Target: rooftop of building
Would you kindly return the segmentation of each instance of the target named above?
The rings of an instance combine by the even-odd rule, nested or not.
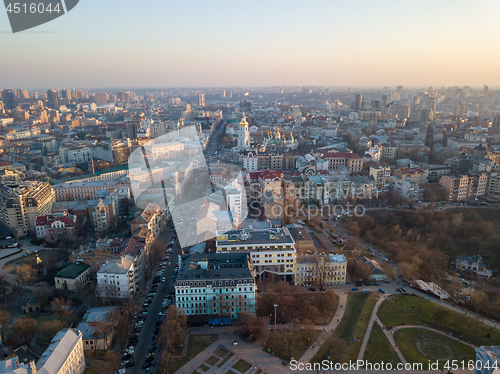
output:
[[[217,245],[248,245],[246,246],[255,245],[273,245],[282,244],[286,245],[288,244],[292,245],[295,243],[292,236],[286,227],[281,229],[263,229],[259,230],[255,229],[243,229],[233,230],[222,233],[217,233]]]
[[[82,319],[77,328],[82,334],[82,339],[96,339],[96,330],[92,325],[100,322],[106,321],[110,318],[112,313],[120,308],[117,306],[105,306],[103,307],[97,307],[88,309]],[[98,338],[103,336],[99,336]]]
[[[82,262],[75,262],[77,263],[70,264],[65,268],[59,272],[55,275],[55,278],[71,279],[75,279],[77,278],[88,269],[90,268],[90,266]]]
[[[56,374],[61,372],[60,370],[67,360],[69,355],[81,338],[81,332],[75,329],[69,328],[59,331],[52,340],[50,344],[37,362],[36,366],[37,368],[37,373],[42,374]]]
[[[133,263],[134,258],[129,255],[125,255],[115,259],[111,259],[101,266],[97,273],[100,274],[127,274],[130,268]]]
[[[194,280],[192,281],[223,280],[232,280],[239,279],[254,280],[250,267],[249,257],[247,253],[236,253],[208,254],[193,253],[189,255],[183,256],[179,273],[179,277],[177,278],[176,285],[180,282]]]

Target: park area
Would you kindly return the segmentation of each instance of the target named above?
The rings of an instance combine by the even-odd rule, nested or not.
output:
[[[489,345],[500,345],[500,331],[485,325],[476,319],[458,313],[421,298],[415,296],[405,295],[399,295],[385,301],[378,310],[378,316],[382,323],[388,328],[404,325],[420,325],[430,327],[451,335],[476,346]]]

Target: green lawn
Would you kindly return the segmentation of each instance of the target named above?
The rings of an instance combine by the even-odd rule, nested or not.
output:
[[[362,341],[368,325],[371,314],[375,305],[376,301],[372,293],[358,293],[349,295],[345,312],[342,320],[334,331],[330,336],[329,340],[335,337],[341,338],[345,341],[347,349],[343,362],[351,360],[355,361],[357,359],[361,345],[361,342],[354,342],[354,336]],[[312,360],[312,362],[320,362],[328,357],[328,340],[319,350]]]
[[[403,295],[398,296],[388,299],[381,305],[378,311],[378,316],[382,323],[387,327],[403,325],[423,325],[435,328],[446,333],[451,333],[462,340],[469,342],[477,346],[486,345],[500,345],[500,331],[491,328],[471,318],[466,317],[423,299],[415,296]],[[437,310],[446,310],[448,315],[444,322],[438,326],[434,312]],[[459,326],[466,326],[465,332]],[[491,338],[486,337],[490,334]]]
[[[218,339],[218,335],[212,334],[205,334],[201,335],[190,335],[188,344],[187,355],[188,357],[193,358],[202,351],[206,348],[212,344]]]
[[[206,361],[206,365],[207,364],[211,366],[214,366],[219,360],[220,359],[214,356],[210,356]]]
[[[223,348],[219,348],[215,354],[220,357],[223,357],[229,352]]]
[[[248,369],[252,367],[252,365],[241,359],[240,358],[232,367],[232,369],[239,371],[241,373],[245,373]]]
[[[42,261],[42,262],[46,261],[50,259],[57,259],[61,257],[60,253],[50,250],[42,250],[37,253],[33,253],[33,252],[29,255],[18,258],[10,261],[5,264],[4,267],[11,265],[16,266],[26,264],[32,265],[36,263],[36,254]]]
[[[203,364],[197,369],[199,370],[203,370],[201,371],[205,372],[209,370],[209,367],[207,365]]]
[[[275,333],[271,333],[266,346],[264,346],[264,351],[273,353],[282,359],[287,361],[291,359],[289,349],[292,357],[297,360],[301,357],[312,344],[321,332],[320,330],[312,329],[304,329],[297,332],[294,341],[291,343],[290,350],[283,338],[285,332],[281,328]]]
[[[407,361],[413,363],[424,363],[424,368],[430,359],[432,363],[439,359],[444,360],[451,359],[461,361],[475,360],[475,351],[473,348],[442,335],[431,331],[414,328],[397,330],[394,334],[396,344]],[[418,349],[417,344],[420,343],[420,348],[427,356],[423,355]],[[440,367],[442,367],[446,361],[440,361]]]
[[[399,363],[400,361],[394,349],[389,342],[383,332],[378,323],[374,323],[367,346],[365,352],[363,359],[369,362],[374,363],[381,363],[382,361],[385,363],[390,362],[394,364]]]

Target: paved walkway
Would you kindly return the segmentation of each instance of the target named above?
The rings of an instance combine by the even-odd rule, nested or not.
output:
[[[392,328],[388,333],[394,334],[394,332],[401,329],[412,328],[417,328],[431,331],[442,335],[446,337],[461,343],[469,346],[473,348],[477,348],[477,347],[454,336],[438,330],[434,328],[425,326],[417,325],[404,325],[400,326],[397,326]]]
[[[393,333],[390,332],[386,330],[382,323],[377,318],[377,322],[381,328],[384,333],[384,334],[388,340],[398,356],[398,357],[403,364],[406,364],[407,362],[405,358],[402,354],[400,350],[397,346],[394,339]]]
[[[379,308],[383,301],[385,301],[385,296],[381,296],[377,301],[373,309],[364,337],[358,356],[357,360],[362,360],[368,343],[373,325],[375,321],[378,321],[377,312]]]
[[[329,337],[330,335],[338,325],[342,319],[346,308],[347,300],[347,292],[339,294],[339,301],[336,312],[332,319],[328,325],[324,327],[325,331],[321,332],[319,336],[297,362],[301,363],[306,363],[312,360],[312,359],[317,352]]]

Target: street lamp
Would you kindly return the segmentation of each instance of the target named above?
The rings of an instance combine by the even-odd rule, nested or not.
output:
[[[276,308],[279,306],[276,304],[274,304],[275,312],[275,335],[276,333],[276,320],[277,322],[276,315]]]

